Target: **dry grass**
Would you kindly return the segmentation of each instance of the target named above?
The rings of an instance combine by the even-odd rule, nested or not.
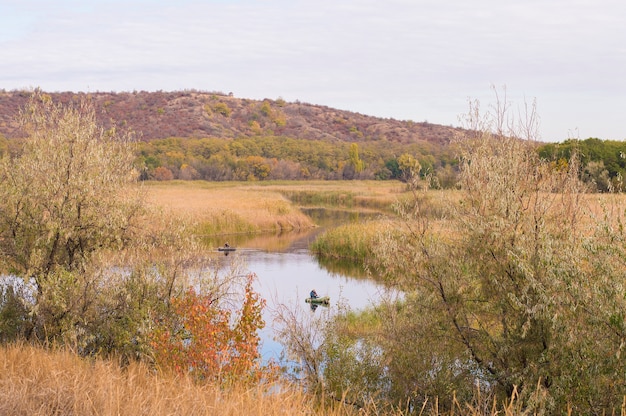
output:
[[[397,182],[367,181],[309,181],[240,183],[236,182],[173,181],[169,182],[149,182],[144,184],[148,203],[180,218],[184,218],[194,224],[197,235],[218,235],[238,233],[252,233],[264,231],[296,230],[314,227],[312,220],[300,211],[294,202],[290,201],[285,195],[295,196],[304,195],[313,200],[328,198],[332,194],[336,205],[345,202],[355,208],[372,207],[387,210],[404,189],[403,185]]]
[[[267,189],[272,189],[289,196],[289,198],[303,205],[328,207],[351,208],[362,210],[372,209],[379,211],[388,211],[397,198],[406,193],[406,185],[396,181],[308,181],[304,182],[283,182],[267,185]]]
[[[189,221],[195,225],[197,234],[210,235],[241,233],[251,233],[263,231],[294,230],[314,227],[312,221],[295,207],[279,192],[260,187],[245,185],[239,183],[183,182],[147,182],[146,189],[148,203]]]
[[[388,211],[394,202],[404,198],[411,198],[403,183],[388,181],[315,181],[241,182],[172,181],[168,182],[147,182],[145,187],[148,203],[152,206],[170,213],[175,217],[184,219],[191,223],[195,234],[205,236],[217,236],[240,233],[257,233],[265,231],[303,230],[314,227],[313,221],[299,210],[299,206],[321,206]],[[460,203],[461,192],[453,190],[439,191],[434,190],[422,195],[424,214],[430,218],[430,225],[442,235],[454,235],[443,207]],[[625,216],[622,208],[626,203],[626,195],[583,194],[580,199],[584,208],[580,214],[591,230],[593,224],[590,215],[601,217],[606,214],[610,220]]]
[[[326,400],[326,406],[320,406],[319,402],[299,389],[275,385],[260,387],[225,389],[208,384],[203,386],[183,377],[154,371],[144,364],[135,363],[122,367],[110,360],[81,358],[69,350],[51,350],[24,344],[13,344],[0,347],[0,415],[26,415],[30,416],[59,415],[98,415],[103,416],[135,415],[158,416],[165,415],[260,416],[325,415],[329,416],[358,415],[363,416],[385,414],[401,416],[403,412],[381,413],[373,404],[360,409],[333,399]]]
[[[186,378],[155,372],[145,365],[134,363],[122,368],[116,362],[99,359],[84,359],[67,350],[49,350],[24,344],[13,344],[0,347],[0,414],[37,416],[52,415],[98,415],[102,416],[135,415],[157,416],[166,415],[262,416],[285,415],[329,416],[350,415],[370,416],[381,415],[401,416],[407,414],[399,410],[393,411],[379,409],[373,404],[362,409],[330,399],[324,408],[300,390],[289,388],[269,393],[267,388],[254,387],[246,389],[226,390],[210,385],[199,385]],[[454,402],[454,408],[447,411],[438,410],[437,400],[427,400],[422,409],[416,409],[420,415],[508,415],[512,416],[527,414],[514,394],[511,400],[501,404],[477,396],[473,405]]]
[[[227,391],[208,385],[196,385],[188,379],[161,374],[156,374],[143,365],[135,364],[123,368],[111,361],[83,359],[68,351],[50,351],[26,345],[10,345],[0,349],[0,414],[5,415],[148,415],[152,416],[169,415],[313,415],[312,406],[303,393],[293,390],[269,395],[261,388],[242,389],[238,391]]]

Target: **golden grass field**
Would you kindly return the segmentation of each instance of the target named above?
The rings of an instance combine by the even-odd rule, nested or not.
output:
[[[341,182],[337,181],[287,182],[237,182],[173,181],[171,182],[149,182],[144,184],[148,204],[191,222],[199,235],[220,235],[238,233],[247,233],[306,229],[314,226],[312,220],[300,211],[298,204],[291,201],[287,196],[291,196],[293,200],[302,199],[309,201],[326,201],[328,205],[364,209],[370,206],[388,208],[402,192],[404,186],[398,182],[366,181]],[[310,206],[312,202],[303,202]]]
[[[141,415],[150,416],[180,415],[185,416],[237,416],[242,415],[257,416],[338,416],[343,415],[376,416],[380,415],[401,416],[409,414],[401,410],[382,411],[372,404],[359,408],[332,399],[322,400],[324,404],[308,395],[296,387],[272,386],[226,389],[214,385],[194,383],[191,379],[166,373],[159,373],[142,364],[135,363],[122,367],[115,361],[99,359],[85,359],[66,349],[54,350],[23,344],[13,344],[0,347],[0,415],[46,416],[50,415],[99,416]],[[420,415],[470,415],[519,415],[526,414],[515,399],[500,405],[494,404],[486,414],[482,408],[460,403],[445,413],[439,412],[436,399],[425,403]]]
[[[257,415],[261,416],[280,415],[306,415],[317,414],[312,404],[302,392],[292,389],[269,396],[264,389],[256,387],[227,391],[211,385],[200,385],[188,379],[168,374],[157,374],[144,365],[134,363],[122,368],[116,362],[98,359],[94,360],[83,359],[74,353],[66,350],[48,350],[27,345],[16,344],[0,347],[0,414],[37,416],[52,415],[144,415],[148,416],[171,415]]]
[[[384,212],[391,212],[392,205],[400,199],[411,196],[404,183],[394,181],[287,181],[241,182],[172,181],[168,182],[145,182],[144,187],[148,205],[185,220],[191,224],[195,234],[199,236],[220,236],[232,234],[307,230],[316,225],[299,208],[303,206],[310,206]],[[448,234],[455,231],[449,229],[446,208],[459,202],[462,198],[462,192],[455,190],[432,190],[421,194],[425,202],[423,208],[425,214],[431,219],[430,226],[441,233]],[[593,216],[600,217],[606,214],[610,218],[616,219],[624,215],[623,208],[626,204],[626,194],[581,194],[582,218],[591,225]]]

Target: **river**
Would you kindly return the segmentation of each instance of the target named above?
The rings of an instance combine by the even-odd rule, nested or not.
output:
[[[279,360],[283,347],[275,338],[274,316],[280,308],[300,308],[296,312],[302,316],[313,315],[311,318],[334,312],[338,302],[354,310],[362,309],[376,302],[382,296],[382,287],[367,277],[358,264],[347,267],[333,264],[332,270],[320,263],[308,249],[308,245],[323,228],[319,228],[305,232],[249,237],[240,236],[231,238],[230,245],[238,249],[226,255],[219,253],[221,268],[228,269],[232,261],[243,262],[245,269],[256,274],[258,279],[254,286],[267,303],[263,315],[267,327],[260,332],[262,341],[261,352],[264,361],[271,359]],[[305,300],[313,288],[321,296],[330,296],[330,306],[313,308]]]

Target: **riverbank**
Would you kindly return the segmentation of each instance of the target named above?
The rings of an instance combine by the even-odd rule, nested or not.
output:
[[[372,402],[359,407],[329,397],[318,399],[293,386],[266,385],[225,390],[217,386],[196,383],[189,378],[162,372],[155,372],[147,366],[135,362],[123,367],[115,361],[98,358],[87,360],[68,350],[51,350],[28,345],[14,344],[0,347],[0,414],[27,414],[33,416],[56,414],[91,415],[151,415],[155,416],[176,414],[185,415],[199,415],[232,416],[244,414],[253,416],[312,415],[341,416],[360,415],[381,415],[380,411]],[[447,414],[453,415],[462,414],[471,416],[504,414],[511,415],[525,414],[519,403],[514,399],[501,406],[494,405],[490,412],[476,406],[460,406]],[[443,414],[436,408],[436,402],[426,402],[420,414],[429,415]],[[392,416],[402,416],[410,413],[399,409],[385,414]]]

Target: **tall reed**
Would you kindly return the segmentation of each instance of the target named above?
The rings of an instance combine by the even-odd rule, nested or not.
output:
[[[151,205],[170,212],[177,217],[186,219],[194,233],[202,236],[292,230],[306,229],[314,226],[313,222],[279,192],[258,186],[252,186],[235,183],[225,185],[196,181],[188,183],[174,182],[165,184],[161,183],[147,183],[147,195]]]
[[[58,415],[99,415],[103,416],[132,415],[160,416],[164,415],[265,416],[318,415],[333,416],[346,415],[373,416],[383,415],[398,416],[417,414],[425,416],[453,415],[482,416],[502,415],[513,416],[528,414],[517,399],[517,392],[506,403],[497,403],[490,397],[482,397],[479,388],[471,403],[460,403],[454,399],[454,407],[446,411],[441,410],[436,398],[426,399],[421,409],[380,409],[375,403],[349,404],[340,398],[315,397],[291,385],[258,386],[246,388],[223,389],[210,384],[199,384],[188,378],[158,371],[145,364],[134,362],[122,367],[115,361],[96,358],[82,358],[67,349],[46,349],[25,344],[12,344],[0,347],[0,414],[37,416]],[[620,414],[626,416],[626,400]]]
[[[346,224],[326,231],[323,233],[311,244],[310,249],[320,257],[325,258],[350,259],[350,260],[363,262],[366,258],[372,255],[372,249],[378,235],[384,227],[384,222],[376,220],[366,222]]]
[[[67,350],[52,351],[28,345],[15,345],[0,347],[0,414],[5,415],[123,415],[264,415],[295,415],[313,414],[311,400],[301,390],[283,389],[268,395],[267,387],[256,387],[245,389],[225,390],[209,385],[201,385],[183,377],[157,372],[143,364],[133,363],[121,368],[116,362],[99,359],[84,359]]]

